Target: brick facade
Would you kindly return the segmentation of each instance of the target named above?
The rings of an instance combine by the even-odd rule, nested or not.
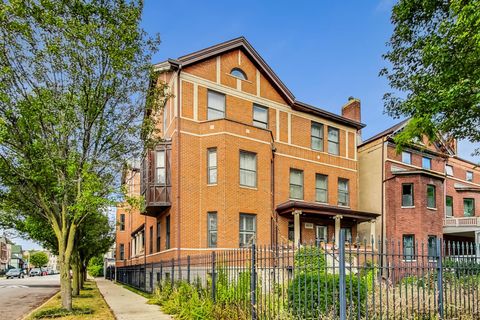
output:
[[[260,67],[244,47],[239,47],[188,65],[180,70],[169,69],[160,78],[168,83],[174,95],[167,103],[164,110],[158,116],[158,125],[164,139],[171,142],[171,181],[170,204],[151,217],[136,211],[127,211],[120,205],[117,214],[117,221],[122,213],[128,217],[124,232],[117,229],[117,266],[163,260],[189,253],[209,250],[207,218],[209,212],[215,212],[217,217],[217,248],[235,248],[239,246],[240,214],[256,216],[255,243],[260,244],[269,244],[289,241],[288,228],[294,217],[290,214],[279,215],[276,211],[277,206],[290,200],[290,168],[303,170],[303,197],[300,201],[316,203],[315,179],[316,173],[328,176],[328,206],[338,207],[338,178],[348,179],[349,210],[358,211],[358,176],[356,138],[361,124],[340,116],[328,114],[324,117],[316,112],[297,111],[269,74],[270,70]],[[306,228],[305,223],[328,226],[328,238],[334,237],[334,218],[320,213],[301,216],[301,241],[315,241],[315,228]],[[244,151],[256,154],[256,182],[253,187],[240,185],[240,151]],[[225,118],[208,120],[208,90],[225,94]],[[217,183],[207,184],[207,152],[208,148],[216,148],[217,158]],[[311,121],[323,124],[323,151],[313,150],[311,146]],[[253,104],[268,108],[268,129],[256,127],[253,122]],[[145,250],[137,252],[137,259],[126,253],[136,230],[144,233]],[[328,153],[328,127],[338,129],[339,135],[338,147],[339,155]],[[352,234],[356,235],[357,222],[350,219],[342,219],[342,227],[352,228]],[[230,74],[233,68],[242,69],[247,79],[242,80]],[[170,247],[166,248],[166,219],[170,219]],[[161,247],[156,246],[158,222],[160,226]],[[125,248],[124,260],[120,261],[120,244]],[[154,233],[151,241],[150,227]],[[135,177],[140,179],[140,171]]]

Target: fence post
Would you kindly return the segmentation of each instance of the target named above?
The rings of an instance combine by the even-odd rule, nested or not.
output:
[[[212,251],[212,299],[215,304],[216,301],[216,256],[215,251]]]
[[[190,285],[190,255],[188,255],[187,258],[187,281]]]
[[[346,320],[346,277],[345,254],[345,230],[341,228],[339,239],[339,278],[340,284],[339,282],[340,308],[340,320]]]
[[[256,293],[257,289],[256,272],[256,245],[252,243],[251,250],[251,276],[250,274],[251,280],[250,287],[251,295],[251,312],[252,320],[256,320],[257,318],[256,305]]]
[[[443,268],[442,264],[443,254],[442,240],[441,239],[437,239],[436,243],[437,257],[437,287],[438,298],[437,296],[438,304],[438,308],[439,316],[441,320],[444,319],[444,314],[443,293]]]

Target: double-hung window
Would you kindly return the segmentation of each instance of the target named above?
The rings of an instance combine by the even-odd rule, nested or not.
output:
[[[338,181],[338,205],[345,206],[349,206],[349,180],[347,179],[339,178]]]
[[[451,196],[446,196],[446,216],[449,217],[453,217],[453,197]]]
[[[153,252],[153,226],[150,226],[149,231],[149,254],[152,254]]]
[[[155,180],[157,184],[165,184],[166,182],[166,171],[165,150],[157,150],[155,153]]]
[[[208,231],[208,247],[213,248],[217,247],[217,213],[215,212],[209,212],[207,216],[208,222],[207,226],[208,228],[207,233]]]
[[[422,168],[424,169],[431,170],[431,160],[432,162],[431,158],[427,157],[422,157]]]
[[[429,235],[428,238],[428,259],[431,260],[436,260],[437,254],[437,236],[433,235]]]
[[[239,229],[239,243],[240,247],[244,247],[249,246],[254,243],[256,232],[256,217],[255,215],[247,214],[240,214]]]
[[[215,148],[211,148],[207,149],[207,183],[210,184],[216,184],[217,182],[217,149]]]
[[[124,231],[125,229],[125,214],[120,214],[120,223],[119,227],[120,231]]]
[[[402,154],[402,162],[406,164],[411,164],[412,162],[412,154],[409,152],[403,151]]]
[[[453,174],[453,167],[450,165],[446,165],[445,168],[445,173],[450,176],[453,176],[454,172]]]
[[[159,252],[161,251],[161,223],[159,222],[157,222],[156,237],[156,251]]]
[[[266,129],[268,128],[268,108],[254,104],[253,107],[253,124],[254,126]]]
[[[170,216],[169,214],[166,218],[166,230],[165,249],[170,249]]]
[[[294,169],[290,169],[290,198],[293,199],[303,199],[303,172],[302,170]]]
[[[434,185],[427,185],[427,207],[430,208],[436,208],[436,189]]]
[[[475,206],[474,199],[472,198],[464,198],[464,216],[467,217],[471,217],[475,216]]]
[[[410,207],[414,206],[414,189],[413,184],[409,184],[402,184],[402,207]]]
[[[328,176],[320,174],[316,174],[316,201],[318,202],[327,203],[328,201]]]
[[[252,187],[256,187],[257,181],[257,155],[254,153],[244,151],[240,151],[240,185],[245,186]]]
[[[466,171],[466,181],[472,182],[473,180],[473,172],[469,171]]]
[[[207,120],[211,120],[220,119],[225,117],[225,95],[214,91],[209,90],[208,93],[208,99],[207,116]]]
[[[403,235],[403,252],[404,260],[409,261],[411,261],[415,259],[415,236],[413,235]]]
[[[119,251],[119,258],[120,260],[124,260],[125,259],[125,255],[124,244],[120,244]]]
[[[328,127],[328,153],[335,155],[339,155],[339,129],[331,127]]]
[[[323,151],[324,147],[323,148],[324,140],[323,124],[312,122],[311,125],[311,149],[319,151]]]

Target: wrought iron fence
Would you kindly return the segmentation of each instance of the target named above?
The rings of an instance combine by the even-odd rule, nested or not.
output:
[[[202,297],[222,306],[233,307],[243,318],[260,319],[480,319],[479,303],[480,299],[480,262],[478,245],[470,242],[443,241],[435,239],[409,245],[408,241],[386,241],[382,243],[346,243],[343,230],[338,243],[314,243],[297,246],[290,244],[274,246],[252,246],[248,248],[213,251],[207,254],[190,256],[156,263],[117,268],[116,280],[147,292],[184,285],[189,285],[202,293]]]

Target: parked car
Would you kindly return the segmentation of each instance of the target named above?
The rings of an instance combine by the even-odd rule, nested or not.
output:
[[[24,278],[25,274],[23,270],[14,268],[7,271],[6,276],[7,279],[14,278]]]
[[[42,275],[42,270],[39,268],[34,268],[30,270],[30,277],[37,276],[42,276],[43,274]]]

